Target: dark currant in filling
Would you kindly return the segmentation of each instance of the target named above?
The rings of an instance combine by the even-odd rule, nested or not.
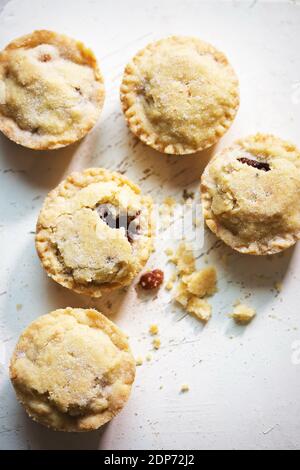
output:
[[[160,269],[156,269],[154,270],[146,273],[142,275],[140,279],[139,284],[142,288],[146,290],[150,290],[159,288],[164,281],[164,273]]]
[[[259,162],[255,160],[254,160],[244,157],[238,159],[241,163],[246,164],[249,166],[252,166],[253,168],[267,172],[271,170],[270,165],[267,163],[263,162]]]
[[[134,243],[133,242],[136,236],[140,234],[140,229],[141,229],[139,221],[140,211],[139,211],[134,214],[129,214],[125,212],[121,212],[117,207],[111,204],[101,204],[96,208],[97,212],[100,217],[110,228],[117,229],[124,228],[127,238],[130,243]]]

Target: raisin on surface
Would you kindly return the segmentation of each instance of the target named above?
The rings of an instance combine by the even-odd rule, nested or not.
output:
[[[143,289],[148,290],[156,289],[160,287],[164,280],[164,272],[158,269],[155,269],[154,271],[148,272],[141,276],[139,283],[139,284]]]

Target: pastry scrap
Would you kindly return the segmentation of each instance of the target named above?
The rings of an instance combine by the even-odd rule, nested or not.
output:
[[[150,335],[153,336],[158,335],[159,331],[158,325],[156,324],[152,324],[151,326],[150,324],[149,331]]]
[[[186,308],[187,312],[194,315],[197,318],[204,323],[207,323],[210,319],[212,314],[212,310],[211,306],[206,299],[199,298],[195,296],[192,296],[188,301]]]
[[[38,150],[55,149],[66,146],[84,137],[95,125],[99,117],[103,105],[104,97],[103,79],[98,67],[96,59],[92,52],[81,43],[65,36],[51,31],[41,30],[22,37],[9,44],[0,54],[0,130],[9,138],[15,142],[29,148]]]
[[[294,245],[300,237],[300,152],[294,145],[271,135],[258,134],[238,141],[229,148],[216,155],[208,165],[202,177],[201,191],[204,214],[208,227],[229,246],[242,253],[257,255],[269,255],[277,253]]]
[[[242,304],[238,304],[235,308],[233,312],[230,316],[233,318],[236,323],[242,325],[246,325],[250,323],[254,318],[256,314],[255,310],[247,306]]]
[[[152,202],[151,198],[142,196],[139,188],[119,173],[112,173],[104,169],[95,168],[86,170],[81,173],[73,173],[48,195],[38,218],[36,233],[36,248],[42,263],[49,276],[58,283],[76,292],[99,298],[103,292],[128,286],[146,263],[152,251],[153,226],[151,218]]]
[[[122,409],[128,399],[135,376],[135,362],[130,350],[125,334],[114,324],[103,315],[95,310],[65,308],[40,317],[36,320],[24,331],[19,340],[10,362],[10,375],[17,397],[30,417],[41,424],[58,431],[79,432],[95,430],[109,421]]]
[[[189,292],[194,295],[201,298],[213,295],[216,291],[217,276],[215,267],[208,267],[198,271],[194,272],[190,275],[186,275],[182,277],[183,281],[187,286]]]
[[[159,151],[168,154],[189,154],[208,148],[217,142],[232,124],[239,106],[239,92],[238,81],[235,73],[224,54],[213,47],[197,38],[173,36],[150,44],[136,55],[125,69],[121,90],[121,100],[125,117],[130,129],[141,141]]]
[[[173,289],[175,281],[177,280],[177,274],[175,273],[173,273],[170,277],[168,281],[165,286],[165,288],[167,291],[171,291]]]
[[[179,282],[175,294],[175,301],[181,305],[188,313],[193,315],[198,319],[204,323],[207,323],[211,317],[212,313],[212,309],[206,298],[213,295],[217,290],[217,275],[215,267],[208,267],[198,271],[196,269],[196,264],[193,249],[184,243],[181,243],[178,248],[176,253],[170,260],[176,265]]]

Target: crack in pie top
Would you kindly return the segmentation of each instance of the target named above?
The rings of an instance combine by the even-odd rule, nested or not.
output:
[[[150,44],[136,55],[128,65],[125,70],[121,87],[121,100],[126,119],[132,132],[148,145],[161,152],[172,154],[187,154],[196,152],[209,147],[216,143],[229,127],[236,115],[239,105],[239,94],[238,81],[235,73],[224,54],[208,44],[196,38],[173,36]]]
[[[65,36],[54,32],[42,30],[17,39],[8,45],[0,54],[0,130],[9,138],[15,142],[29,148],[40,150],[47,149],[54,149],[66,146],[84,137],[95,125],[99,117],[104,102],[104,91],[103,80],[93,53],[81,43]]]
[[[62,285],[77,292],[99,298],[103,291],[119,288],[129,285],[133,279],[146,263],[152,251],[152,241],[153,229],[151,222],[152,201],[150,197],[142,196],[139,188],[121,174],[113,173],[103,169],[96,168],[85,170],[81,173],[73,173],[47,196],[38,219],[36,234],[36,247],[43,265],[50,277]]]
[[[267,255],[279,252],[292,246],[300,237],[300,152],[294,145],[271,135],[258,134],[238,141],[230,147],[217,154],[208,165],[202,177],[201,191],[204,214],[208,227],[227,244],[239,252],[257,255]]]

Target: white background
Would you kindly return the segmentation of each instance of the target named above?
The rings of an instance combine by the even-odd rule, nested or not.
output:
[[[0,333],[2,341],[0,351],[0,448],[5,449],[218,449],[243,449],[300,448],[300,368],[297,352],[292,362],[293,343],[300,340],[299,247],[280,256],[258,259],[234,254],[206,232],[204,252],[209,251],[210,262],[216,265],[219,273],[219,292],[213,299],[213,318],[205,328],[192,317],[182,318],[183,314],[171,301],[169,292],[161,290],[157,298],[141,296],[134,288],[97,302],[69,292],[48,279],[40,266],[34,247],[35,222],[44,197],[71,170],[97,166],[124,171],[158,202],[170,194],[180,200],[184,187],[197,191],[201,173],[210,155],[238,137],[258,131],[275,133],[300,145],[299,127],[300,109],[300,2],[221,1],[171,0],[12,0],[0,2],[0,48],[13,39],[35,29],[49,28],[83,40],[97,55],[105,78],[106,94],[105,107],[97,129],[77,146],[57,151],[36,153],[17,146],[0,135],[0,270]],[[37,316],[68,305],[73,306],[96,306],[128,332],[135,355],[145,356],[152,347],[148,329],[151,323],[159,324],[162,348],[153,354],[153,360],[138,368],[136,381],[130,401],[122,413],[99,432],[78,435],[54,433],[30,421],[17,403],[7,375],[7,361],[20,333]],[[205,154],[185,157],[165,157],[140,144],[128,133],[120,108],[118,93],[123,68],[132,55],[150,41],[171,34],[195,35],[212,43],[227,53],[241,80],[241,108],[232,128],[215,149]],[[238,297],[257,309],[258,317],[246,328],[235,327],[227,315]],[[166,245],[158,241],[156,253],[149,262],[149,267],[159,267],[170,273],[163,250]],[[283,281],[283,291],[278,295],[273,287],[275,281]],[[189,383],[190,393],[179,394],[182,383]],[[220,259],[224,253],[230,254],[227,265]],[[113,313],[108,312],[107,299],[113,302]],[[148,179],[144,172],[151,169]]]

